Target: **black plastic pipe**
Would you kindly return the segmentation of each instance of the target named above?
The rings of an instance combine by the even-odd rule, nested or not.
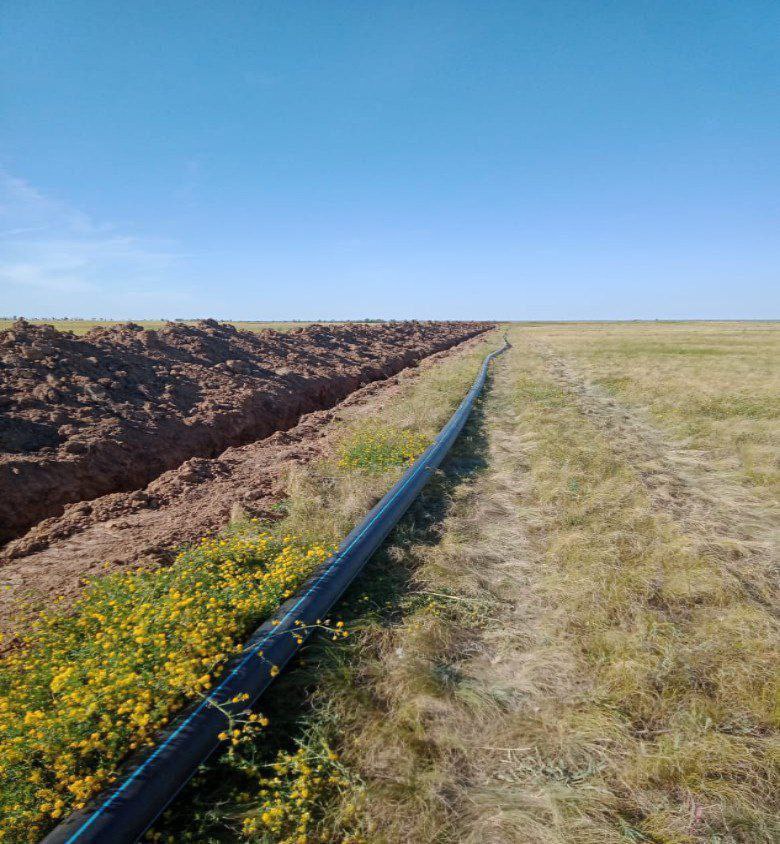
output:
[[[278,672],[299,649],[298,640],[327,614],[397,523],[449,451],[461,431],[486,380],[490,361],[511,346],[506,338],[504,347],[487,355],[472,387],[434,442],[349,535],[296,596],[283,604],[250,638],[240,655],[228,664],[220,682],[202,702],[189,708],[153,749],[131,760],[113,787],[70,816],[43,839],[42,844],[130,844],[137,841],[165,809],[201,765],[221,744],[217,737],[229,724],[229,716],[238,715],[262,695]],[[244,698],[239,704],[229,702],[239,694]]]

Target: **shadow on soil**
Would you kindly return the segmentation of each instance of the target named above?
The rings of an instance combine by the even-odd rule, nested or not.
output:
[[[274,760],[280,750],[295,750],[297,739],[305,733],[313,715],[312,697],[328,685],[354,681],[349,667],[361,629],[369,625],[390,628],[401,623],[408,614],[416,609],[412,588],[415,556],[404,551],[414,545],[418,557],[420,547],[437,545],[440,541],[443,522],[452,505],[452,491],[463,484],[472,482],[487,465],[487,438],[485,433],[483,400],[479,399],[464,430],[443,465],[331,613],[331,623],[342,620],[346,629],[356,634],[347,642],[334,642],[326,635],[316,635],[302,648],[298,657],[291,662],[257,707],[270,719],[270,726],[249,750],[243,749],[241,763],[217,757],[205,765],[155,827],[152,835],[156,840],[195,841],[205,844],[235,842],[242,813],[252,806],[246,802],[236,803],[236,795],[256,790],[257,774]],[[491,388],[488,380],[484,393]]]

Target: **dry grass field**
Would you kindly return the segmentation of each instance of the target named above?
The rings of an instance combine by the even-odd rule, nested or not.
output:
[[[777,325],[734,324],[515,325],[512,351],[498,362],[488,394],[443,474],[398,529],[340,610],[352,635],[346,643],[321,642],[305,654],[306,667],[289,673],[274,694],[282,746],[263,780],[243,779],[240,796],[225,792],[223,768],[191,795],[197,821],[174,819],[170,828],[201,841],[240,818],[245,838],[256,841],[507,842],[542,844],[774,842],[778,835],[775,563],[777,556]],[[323,531],[323,512],[347,502],[345,524],[366,502],[365,474],[335,471],[296,477],[289,510],[297,531]],[[241,769],[266,770],[267,746]],[[289,713],[292,699],[301,700],[296,716]]]
[[[727,475],[735,474],[761,497],[778,497],[778,420],[780,412],[780,323],[729,323],[655,323],[583,325],[534,327],[529,334],[541,347],[575,368],[577,375],[605,391],[650,422],[657,425],[688,451],[702,450],[711,466]]]

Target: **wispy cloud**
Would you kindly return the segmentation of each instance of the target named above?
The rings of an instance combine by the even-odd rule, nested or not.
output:
[[[0,302],[0,310],[5,311],[10,302],[28,302],[35,293],[40,298],[37,313],[50,313],[65,306],[68,294],[77,297],[75,301],[90,312],[97,306],[130,311],[134,304],[168,305],[182,294],[168,289],[167,281],[181,257],[170,242],[127,235],[106,224],[98,223],[82,212],[48,196],[26,181],[0,169],[0,291],[5,291]]]

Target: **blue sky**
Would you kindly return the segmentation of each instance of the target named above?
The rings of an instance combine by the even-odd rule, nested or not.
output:
[[[780,4],[774,0],[515,2],[264,2],[5,0],[0,7],[2,110],[0,129],[0,314],[95,316],[122,318],[207,316],[250,319],[387,317],[543,319],[780,317]]]

